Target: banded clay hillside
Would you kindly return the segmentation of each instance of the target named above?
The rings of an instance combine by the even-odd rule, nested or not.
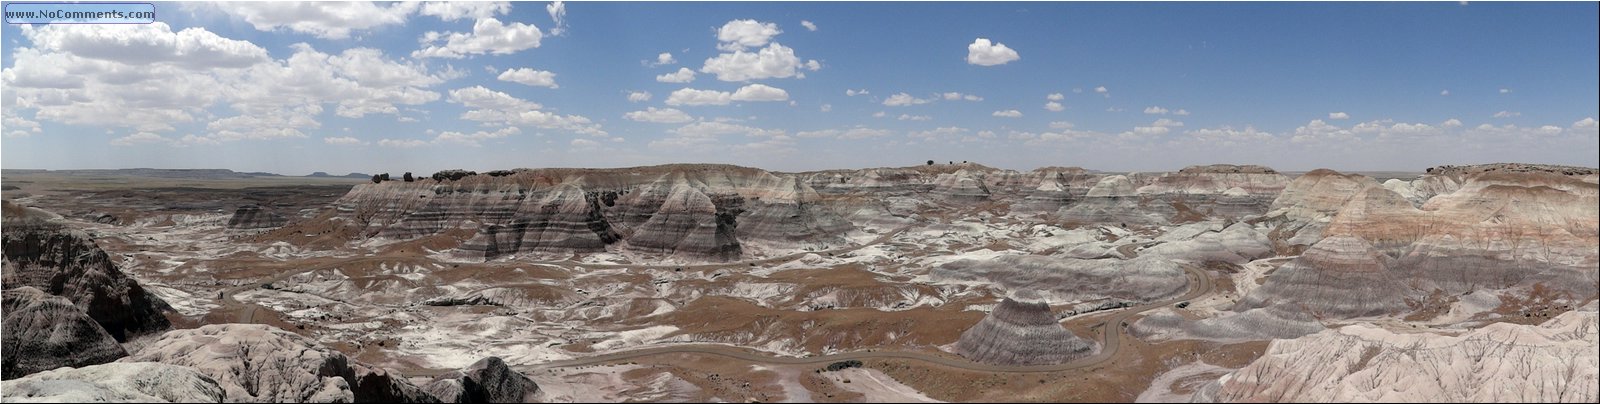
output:
[[[744,257],[747,243],[758,251],[773,248],[785,251],[806,248],[823,249],[844,244],[852,226],[832,211],[819,206],[820,197],[814,189],[795,178],[744,167],[708,165],[673,165],[630,169],[552,169],[496,171],[481,175],[471,172],[457,172],[412,182],[394,181],[358,185],[336,203],[338,218],[362,234],[403,239],[431,236],[470,223],[477,226],[475,235],[458,248],[462,256],[484,259],[525,252],[603,253],[614,243],[625,251],[729,262]]]
[[[1251,165],[1205,165],[1168,172],[1117,173],[1062,166],[1019,171],[958,163],[790,173],[727,165],[673,165],[611,169],[519,169],[344,180],[342,187],[176,189],[130,181],[139,196],[98,189],[47,189],[29,173],[6,173],[6,182],[26,185],[5,195],[6,397],[96,397],[121,400],[204,401],[758,400],[825,401],[820,398],[920,400],[1134,400],[1306,401],[1443,397],[1468,401],[1594,401],[1593,314],[1600,276],[1600,177],[1590,168],[1512,164],[1426,167],[1404,180],[1319,169],[1296,175]],[[1423,367],[1437,372],[1416,390],[1393,391],[1372,382]],[[1313,370],[1297,363],[1335,363]]]

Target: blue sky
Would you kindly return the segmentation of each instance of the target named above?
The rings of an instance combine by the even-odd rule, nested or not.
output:
[[[615,167],[680,162],[718,162],[785,170],[913,165],[926,160],[968,160],[1015,170],[1055,165],[1107,170],[1171,170],[1195,163],[1262,163],[1279,169],[1418,170],[1432,165],[1514,161],[1596,166],[1600,60],[1595,3],[568,3],[510,3],[158,3],[158,24],[146,26],[4,26],[3,168],[225,168],[293,174],[564,166]]]

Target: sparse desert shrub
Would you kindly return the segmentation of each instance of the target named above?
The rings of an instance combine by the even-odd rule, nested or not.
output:
[[[852,368],[859,368],[863,366],[863,362],[856,360],[846,360],[829,364],[825,368],[826,371],[837,371]]]

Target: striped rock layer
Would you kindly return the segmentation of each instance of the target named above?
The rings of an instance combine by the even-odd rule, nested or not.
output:
[[[957,353],[977,362],[1000,365],[1018,366],[1058,364],[1094,354],[1096,343],[1078,337],[1060,325],[1047,303],[1023,303],[1007,298],[977,324],[963,333],[957,343]]]

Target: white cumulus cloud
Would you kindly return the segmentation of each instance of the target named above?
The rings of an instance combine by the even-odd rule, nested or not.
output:
[[[1168,133],[1171,130],[1167,127],[1157,126],[1140,126],[1133,129],[1132,134],[1143,135],[1159,135]]]
[[[434,16],[446,21],[452,21],[469,18],[474,19],[490,18],[510,11],[512,5],[508,2],[473,2],[451,1],[431,1],[422,3],[419,14]]]
[[[433,73],[419,63],[393,61],[377,49],[356,47],[337,54],[322,53],[303,43],[287,46],[292,53],[282,59],[271,59],[264,49],[249,42],[227,39],[195,26],[175,33],[164,22],[150,24],[118,26],[20,26],[20,32],[34,45],[15,50],[1,78],[6,89],[7,108],[33,109],[35,119],[78,125],[132,128],[139,132],[171,131],[177,125],[207,119],[208,134],[191,143],[228,140],[304,137],[304,131],[320,126],[316,119],[330,103],[338,115],[355,119],[372,113],[398,114],[398,105],[418,105],[437,100],[440,94],[427,89],[445,80],[451,72]],[[215,118],[215,105],[226,105],[241,115]]]
[[[815,24],[810,21],[806,20],[802,20],[800,24],[809,31],[813,31],[813,32],[818,30],[818,28]]]
[[[655,77],[655,81],[666,83],[688,83],[694,81],[695,77],[695,72],[687,68],[680,68],[679,70],[673,73],[662,74]]]
[[[892,133],[887,130],[862,127],[856,127],[843,130],[835,129],[831,129],[811,131],[802,131],[795,134],[795,136],[803,138],[834,138],[850,140],[880,137],[888,136]]]
[[[977,38],[973,43],[968,46],[968,54],[966,60],[969,64],[984,66],[992,66],[999,65],[1015,61],[1020,59],[1019,53],[1001,43],[993,42],[985,38]]]
[[[734,101],[781,101],[788,100],[789,97],[788,92],[782,89],[761,84],[752,84],[740,88],[734,92],[731,98]]]
[[[1151,126],[1164,127],[1180,127],[1184,126],[1184,123],[1180,121],[1177,121],[1165,118],[1160,118],[1153,122]]]
[[[686,113],[680,110],[672,108],[666,108],[658,109],[654,107],[649,107],[645,110],[629,112],[623,115],[627,119],[641,122],[662,123],[683,123],[692,121],[694,119]]]
[[[1224,127],[1215,129],[1200,129],[1183,132],[1187,135],[1203,142],[1212,143],[1220,143],[1226,145],[1230,145],[1241,142],[1260,141],[1264,141],[1273,139],[1274,135],[1268,132],[1259,131],[1253,127],[1247,127],[1242,130],[1235,129],[1231,127]]]
[[[1005,110],[1001,111],[996,111],[992,113],[992,116],[998,117],[1013,118],[1019,118],[1023,115],[1020,111],[1016,110]]]
[[[522,133],[520,129],[516,127],[505,127],[492,131],[478,131],[471,133],[466,133],[451,131],[445,131],[436,136],[432,143],[437,143],[450,142],[473,147],[481,147],[480,141],[503,138]]]
[[[670,131],[676,134],[694,137],[709,137],[741,134],[752,137],[781,135],[786,132],[779,130],[771,130],[724,122],[709,121],[693,123]]]
[[[930,100],[917,98],[903,92],[895,94],[884,100],[882,104],[886,106],[904,106],[925,104],[931,101]]]
[[[342,137],[327,137],[323,138],[324,143],[334,145],[361,145],[367,143],[355,137],[344,136]]]
[[[704,90],[689,88],[684,88],[671,92],[665,102],[668,105],[676,106],[683,105],[691,106],[706,105],[726,105],[730,103],[732,94],[724,91],[708,90]]]
[[[670,52],[664,52],[659,54],[658,54],[656,62],[652,63],[651,66],[658,66],[672,64],[678,62]]]
[[[41,125],[37,122],[15,115],[13,109],[7,108],[0,111],[0,116],[3,116],[3,125],[6,131],[5,136],[10,137],[27,137],[42,132]]]
[[[719,42],[717,49],[727,51],[739,51],[747,48],[764,46],[775,36],[782,33],[775,23],[764,23],[751,19],[733,20],[726,23],[717,31],[717,38]]]
[[[517,98],[505,93],[488,89],[481,86],[473,86],[449,91],[449,102],[460,104],[469,109],[459,117],[466,120],[513,126],[531,126],[550,129],[561,129],[593,136],[609,136],[606,132],[588,118],[577,115],[561,115],[541,110],[543,105]]]
[[[1342,112],[1332,112],[1328,114],[1328,118],[1332,120],[1342,120],[1351,118],[1348,113]]]
[[[958,92],[947,92],[942,94],[942,99],[950,101],[957,101],[961,100],[972,101],[983,101],[982,97],[970,94],[965,94]]]
[[[921,140],[950,139],[967,133],[971,130],[961,127],[950,126],[936,128],[932,130],[919,131],[907,133],[908,137]]]
[[[795,55],[794,50],[777,43],[772,44],[755,52],[737,50],[730,53],[724,53],[706,60],[699,72],[715,74],[718,80],[727,81],[743,81],[776,78],[795,77],[803,62]]]
[[[157,134],[148,132],[139,132],[111,140],[110,144],[118,146],[131,146],[139,144],[160,143],[168,143],[172,140]]]
[[[535,25],[516,22],[505,24],[494,18],[477,19],[471,33],[451,32],[447,33],[429,32],[424,35],[421,41],[425,47],[412,53],[413,58],[461,58],[471,55],[492,54],[499,55],[510,54],[523,50],[540,47],[543,34]]]
[[[383,26],[403,24],[418,7],[416,3],[398,2],[383,6],[367,1],[346,2],[232,2],[192,6],[201,8],[210,7],[245,21],[258,30],[265,31],[284,30],[307,34],[326,39],[347,39],[352,32],[372,29]]]
[[[555,81],[556,74],[552,72],[535,70],[530,68],[516,68],[507,70],[498,75],[498,80],[518,83],[531,86],[553,88],[559,88]]]
[[[565,32],[566,26],[566,10],[562,1],[558,0],[546,6],[547,12],[554,24],[554,28],[551,29],[551,35],[560,36]]]
[[[783,101],[788,99],[788,94],[785,90],[761,84],[752,84],[740,88],[732,93],[722,91],[685,88],[672,92],[664,103],[671,106],[726,105],[734,101]]]
[[[429,144],[427,141],[415,139],[386,139],[388,138],[379,140],[379,146],[383,147],[400,148],[413,148],[423,146]]]

